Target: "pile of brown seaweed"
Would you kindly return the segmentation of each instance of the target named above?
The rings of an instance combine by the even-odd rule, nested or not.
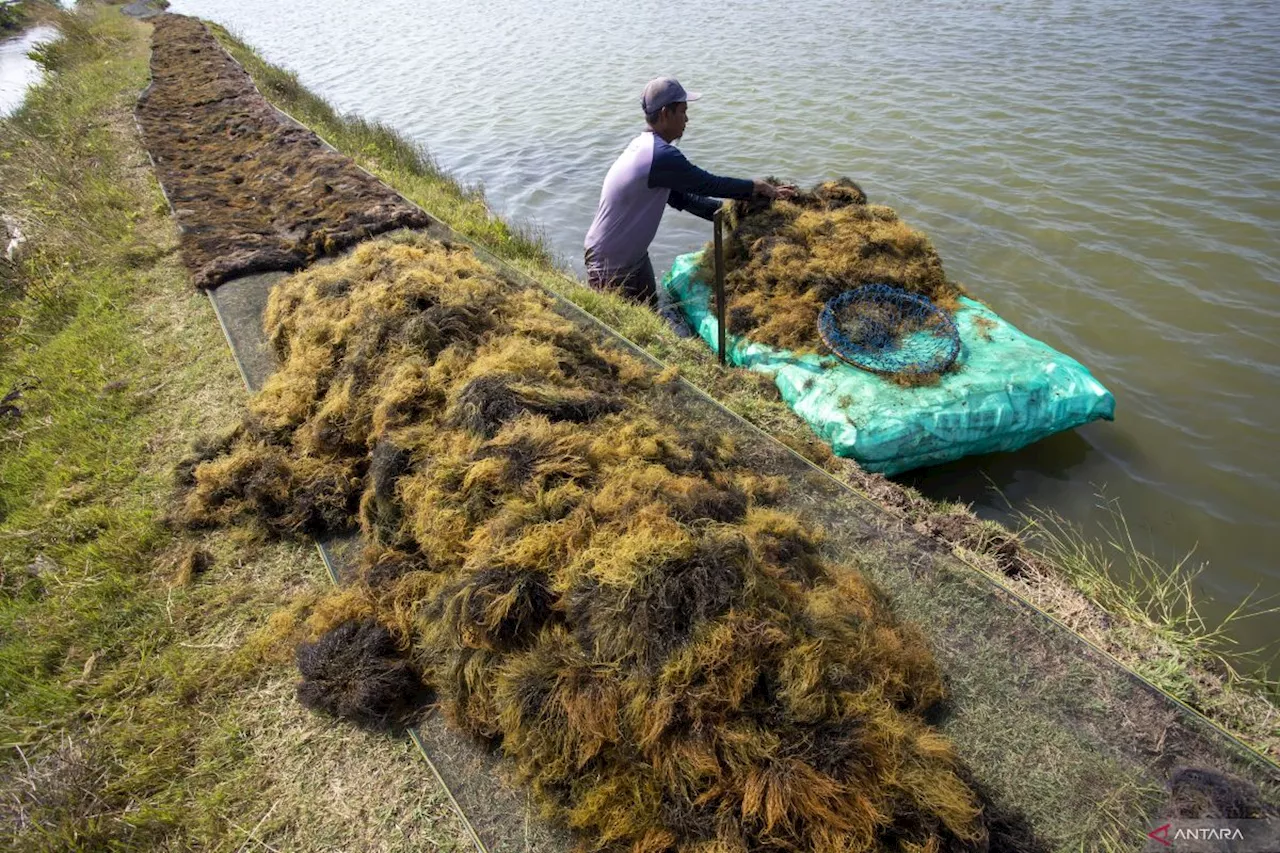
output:
[[[235,276],[259,271],[296,269],[322,255],[333,253],[369,236],[399,227],[427,225],[426,215],[274,109],[258,92],[246,72],[225,53],[199,19],[166,14],[153,18],[152,84],[138,104],[137,117],[158,172],[182,228],[181,242],[184,258],[198,286],[210,287]]]
[[[788,200],[734,202],[728,221],[730,232],[726,245],[726,289],[729,295],[728,328],[733,334],[747,335],[754,341],[799,352],[813,352],[824,348],[816,328],[822,305],[843,292],[869,283],[887,283],[927,297],[944,310],[953,310],[963,289],[946,278],[940,258],[924,234],[907,226],[890,207],[869,204],[861,188],[847,179],[825,182]],[[706,253],[702,275],[710,281],[712,257]]]
[[[408,235],[364,244],[348,258],[295,275],[274,290],[265,324],[283,366],[254,399],[240,429],[208,445],[184,469],[179,517],[195,527],[252,518],[277,535],[361,527],[367,546],[356,577],[324,604],[323,647],[307,645],[302,696],[310,705],[365,719],[385,716],[397,702],[376,687],[404,681],[369,619],[386,628],[436,695],[452,724],[502,749],[551,815],[583,833],[591,847],[645,851],[952,851],[1002,847],[950,744],[922,718],[943,694],[940,675],[920,632],[896,621],[882,595],[850,567],[829,565],[819,554],[820,533],[774,506],[786,485],[736,465],[733,442],[697,423],[681,422],[668,378],[622,351],[601,345],[551,309],[547,297],[502,282],[465,248]],[[372,670],[342,678],[341,659]],[[341,657],[344,636],[362,647]]]

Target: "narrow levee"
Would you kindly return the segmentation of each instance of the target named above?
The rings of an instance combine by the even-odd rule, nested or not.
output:
[[[307,621],[303,693],[314,706],[368,722],[406,712],[405,667],[434,691],[447,723],[501,746],[543,807],[596,843],[633,843],[660,849],[704,842],[801,843],[839,836],[848,843],[1070,847],[1155,820],[1169,807],[1159,792],[1184,764],[1242,776],[1270,791],[1271,767],[1035,611],[1030,610],[833,479],[719,407],[564,301],[557,301],[437,225],[430,234],[364,244],[349,257],[273,284],[263,317],[247,310],[232,335],[248,341],[256,325],[283,366],[267,380],[240,427],[191,461],[184,500],[188,525],[248,523],[277,538],[359,531],[366,545],[344,588]],[[853,754],[870,755],[857,739],[883,713],[904,714],[920,727],[914,746],[873,761],[889,788],[838,759],[800,751],[819,731],[848,733]],[[812,642],[834,654],[871,653],[891,678],[871,678],[875,691],[829,681],[837,671],[870,673],[868,660],[788,657]],[[825,793],[807,797],[767,789],[784,765]],[[905,653],[913,647],[891,633],[924,628],[916,664],[875,651],[882,642]],[[936,689],[927,679],[896,698],[881,691],[913,672],[936,672]],[[730,759],[730,731],[754,731],[765,740]],[[923,787],[911,793],[888,782],[909,764]],[[630,714],[666,702],[674,715],[665,723]],[[1026,767],[1031,742],[1057,756],[1050,765]],[[681,654],[693,680],[672,680]],[[802,689],[795,665],[816,679]],[[796,527],[791,512],[822,528]],[[156,38],[179,26],[161,19]]]

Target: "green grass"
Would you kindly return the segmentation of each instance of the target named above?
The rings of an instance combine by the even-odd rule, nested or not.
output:
[[[0,0],[0,35],[10,35],[22,29],[27,24],[26,4],[22,2],[15,2],[11,0]]]
[[[149,27],[94,3],[73,14],[50,11],[64,37],[38,57],[49,73],[16,114],[0,123],[0,211],[17,218],[29,239],[17,263],[0,266],[0,397],[19,388],[18,414],[0,415],[0,804],[0,847],[25,850],[174,849],[236,850],[256,842],[284,849],[455,848],[461,832],[440,793],[422,782],[418,760],[402,740],[350,732],[303,712],[292,699],[291,643],[269,620],[282,606],[301,607],[328,582],[313,550],[295,545],[266,545],[235,534],[184,541],[164,524],[175,464],[195,436],[235,421],[246,397],[210,307],[179,263],[175,229],[134,130],[132,105],[148,79]],[[213,554],[214,567],[198,578],[183,573],[184,555],[196,547]]]
[[[1,129],[3,207],[21,218],[31,243],[6,282],[3,306],[6,330],[0,389],[25,385],[20,416],[8,418],[0,445],[0,562],[3,579],[0,631],[8,639],[0,648],[0,737],[38,775],[82,714],[110,717],[121,712],[117,700],[130,695],[114,677],[127,670],[130,685],[149,684],[160,649],[174,642],[172,626],[164,625],[164,600],[137,590],[150,571],[150,557],[169,540],[157,517],[159,472],[138,476],[150,466],[139,436],[154,432],[155,394],[137,381],[160,383],[136,319],[125,309],[144,285],[144,272],[130,261],[144,240],[134,229],[144,203],[119,176],[126,170],[117,133],[99,114],[110,105],[122,108],[146,78],[142,58],[104,60],[127,50],[125,26],[104,16],[92,30],[79,17],[65,16],[63,43],[40,56],[51,77]],[[23,840],[47,846],[93,844],[107,839],[106,820],[74,820],[83,804],[41,793],[19,817],[36,821],[42,833]],[[128,818],[129,834],[147,833],[155,812],[149,807]],[[171,737],[162,718],[146,734],[162,749]],[[111,754],[116,734],[127,739],[143,735],[114,726],[100,747]],[[134,780],[134,760],[121,762],[122,778]],[[110,803],[113,786],[109,780],[98,796]],[[176,768],[157,761],[156,778]],[[103,73],[110,62],[119,76]],[[46,780],[45,792],[59,787]]]
[[[64,81],[35,89],[24,108],[0,129],[0,181],[4,210],[19,211],[32,246],[4,284],[5,347],[0,369],[0,389],[28,386],[20,401],[21,416],[6,418],[0,462],[0,568],[7,605],[0,619],[0,632],[25,639],[0,645],[0,680],[6,696],[0,727],[5,743],[25,743],[35,736],[26,720],[56,720],[77,707],[79,689],[57,675],[85,662],[92,650],[106,664],[133,640],[127,628],[138,620],[132,601],[120,600],[133,557],[159,544],[151,511],[132,485],[141,460],[133,436],[116,428],[142,417],[147,401],[136,389],[106,390],[118,377],[135,373],[146,354],[130,338],[130,319],[112,308],[129,284],[118,275],[122,257],[134,243],[130,210],[138,201],[106,177],[122,168],[110,130],[86,121],[85,106],[111,98],[120,89],[117,81],[67,70]],[[82,45],[87,57],[119,47],[119,33],[108,31],[97,41],[73,31],[64,52]],[[49,609],[51,588],[68,620],[36,618]],[[79,568],[104,563],[121,565],[125,570],[105,577]],[[85,233],[82,240],[59,240],[69,230]],[[79,182],[73,172],[95,162]],[[80,215],[57,199],[73,198]],[[49,67],[61,78],[61,63],[50,60]]]
[[[1040,510],[1024,514],[1024,537],[1034,542],[1070,582],[1106,610],[1153,633],[1185,660],[1212,656],[1237,680],[1252,678],[1275,689],[1276,682],[1265,677],[1267,661],[1259,658],[1266,649],[1241,650],[1227,629],[1239,620],[1271,617],[1280,612],[1280,606],[1271,604],[1276,595],[1257,600],[1252,593],[1216,623],[1202,616],[1193,586],[1207,566],[1194,562],[1194,551],[1170,565],[1155,559],[1137,546],[1127,520],[1115,500],[1104,500],[1100,505],[1109,516],[1101,537],[1090,537],[1056,513]],[[1243,661],[1254,662],[1261,676],[1243,676],[1237,665]]]
[[[1116,620],[1114,626],[1094,639],[1167,693],[1225,723],[1246,740],[1270,755],[1280,755],[1280,721],[1275,710],[1280,703],[1280,682],[1273,673],[1277,660],[1276,644],[1251,649],[1241,648],[1231,629],[1244,620],[1275,619],[1280,610],[1276,595],[1258,597],[1255,590],[1224,616],[1211,621],[1201,611],[1194,585],[1207,566],[1194,560],[1194,551],[1171,564],[1157,560],[1138,546],[1118,501],[1098,496],[1106,517],[1092,536],[1054,512],[1036,508],[1022,514],[1023,527],[1019,534],[1051,562],[1056,575]]]
[[[852,472],[851,463],[834,459],[828,449],[782,401],[772,383],[748,371],[721,368],[700,341],[679,340],[653,312],[612,294],[593,291],[569,274],[536,236],[511,228],[488,210],[481,195],[457,184],[421,149],[391,129],[356,116],[342,115],[299,83],[295,75],[263,61],[252,49],[216,24],[209,26],[232,56],[246,68],[264,95],[382,180],[513,267],[576,304],[659,359],[678,368],[681,374],[733,411],[859,489],[865,478]],[[1127,543],[1122,560],[1111,559],[1107,542],[1074,530],[1051,516],[1040,515],[1032,532],[1040,554],[1055,569],[1050,575],[1011,584],[1013,590],[1054,614],[1058,605],[1075,607],[1074,597],[1084,594],[1099,617],[1085,634],[1161,688],[1207,714],[1275,757],[1280,757],[1276,689],[1265,675],[1245,677],[1241,670],[1259,656],[1241,655],[1229,642],[1232,621],[1273,611],[1247,606],[1211,628],[1198,618],[1189,577],[1182,567],[1166,568]],[[909,488],[892,487],[904,496],[908,524],[928,516],[968,510],[948,503],[931,503]],[[990,555],[971,549],[956,549],[957,556],[990,573]]]

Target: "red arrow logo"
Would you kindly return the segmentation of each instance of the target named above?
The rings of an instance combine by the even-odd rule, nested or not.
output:
[[[1168,835],[1170,830],[1171,824],[1168,823],[1153,830],[1148,833],[1148,837],[1153,839],[1166,846],[1172,846],[1168,840]]]

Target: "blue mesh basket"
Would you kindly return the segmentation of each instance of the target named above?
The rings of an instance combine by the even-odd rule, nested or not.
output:
[[[939,373],[951,366],[959,355],[960,343],[958,331],[950,317],[927,298],[888,284],[871,284],[844,292],[827,302],[820,314],[818,322],[820,336],[835,355],[854,366],[876,373],[888,375],[913,375]]]

